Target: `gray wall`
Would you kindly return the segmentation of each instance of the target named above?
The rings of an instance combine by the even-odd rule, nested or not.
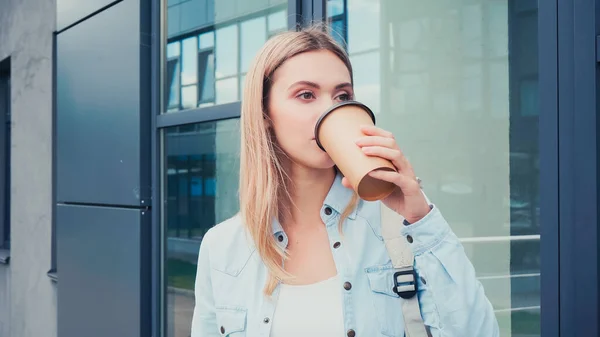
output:
[[[10,265],[0,265],[0,336],[29,337],[45,336],[52,337],[57,335],[56,320],[56,285],[46,276],[51,266],[52,173],[51,168],[52,150],[52,33],[55,29],[55,0],[0,0],[0,59],[11,56],[11,77],[12,135],[11,218],[12,236]]]
[[[57,322],[58,335],[62,337],[149,336],[150,318],[150,239],[150,167],[150,98],[149,94],[150,72],[150,1],[125,0],[105,6],[109,1],[99,0],[87,1],[59,0],[57,7],[58,23],[67,26],[56,35],[56,227],[58,294]]]

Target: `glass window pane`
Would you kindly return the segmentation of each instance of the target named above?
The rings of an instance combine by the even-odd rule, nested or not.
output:
[[[197,106],[198,99],[197,98],[197,86],[195,85],[190,85],[192,86],[187,86],[182,88],[182,107],[185,109],[193,108]]]
[[[272,33],[280,31],[287,29],[287,21],[286,12],[287,11],[283,10],[268,15],[268,28],[270,33]]]
[[[221,28],[216,31],[216,78],[221,78],[234,75],[238,72],[238,32],[237,25],[232,25],[227,27]]]
[[[234,215],[239,209],[237,196],[239,165],[239,119],[226,120],[192,125],[191,131],[182,133],[176,127],[168,128],[163,132],[165,153],[162,169],[165,211],[163,217],[163,224],[166,237],[165,278],[167,285],[166,299],[167,303],[167,337],[189,337],[194,301],[194,284],[199,247],[205,232],[214,225]]]
[[[168,61],[167,64],[166,85],[167,87],[166,95],[167,100],[167,108],[178,108],[179,102],[179,90],[180,86],[179,65],[179,58],[175,58]]]
[[[242,22],[241,27],[241,71],[244,72],[248,71],[250,65],[256,54],[266,41],[267,32],[266,25],[266,21],[264,17],[260,17],[258,18]]]
[[[167,44],[167,58],[170,58],[181,55],[180,54],[180,42],[178,41],[175,42]]]
[[[378,69],[380,68],[379,56],[378,52],[362,54],[350,57],[353,66],[356,98],[370,107],[376,115],[380,113],[380,93],[380,78]]]
[[[376,1],[356,0],[348,0],[348,11],[347,15],[348,19],[347,27],[348,31],[348,41],[355,40],[355,43],[349,43],[348,48],[351,53],[370,50],[379,47],[380,37],[380,0]],[[397,6],[397,3],[390,3],[391,7]]]
[[[498,317],[502,336],[540,336],[540,258],[538,117],[539,113],[538,90],[537,10],[534,1],[527,2],[528,11],[518,11],[506,0],[489,2],[484,0],[432,2],[426,7],[419,2],[402,2],[375,0],[345,0],[348,12],[347,33],[348,49],[355,73],[356,98],[368,104],[378,115],[377,122],[395,134],[404,152],[427,184],[425,190],[430,198],[444,210],[444,214],[463,243]],[[338,1],[328,1],[329,16],[341,6]]]
[[[199,47],[200,49],[211,48],[211,50],[214,46],[214,33],[215,32],[211,31],[200,35],[199,42]]]
[[[346,38],[345,34],[344,21],[341,19],[337,19],[339,20],[334,20],[330,22],[330,24],[333,36],[338,43],[343,46],[346,47]]]
[[[239,86],[241,89],[240,96],[240,100],[243,100],[244,88],[246,78],[246,74],[243,74],[240,78],[240,86]]]
[[[268,37],[287,28],[287,14],[288,2],[284,0],[252,0],[248,1],[228,0],[219,1],[209,0],[187,0],[172,3],[167,10],[168,37],[169,43],[165,45],[165,56],[162,76],[164,85],[163,91],[164,103],[163,112],[174,112],[191,107],[205,107],[224,102],[231,102],[239,99],[239,87],[231,86],[229,82],[241,80],[241,74],[246,72],[251,62]],[[196,85],[197,92],[192,94],[190,85]],[[217,79],[226,81],[220,82],[219,88],[215,87]],[[195,95],[197,105],[190,105]],[[216,97],[219,90],[221,98]],[[183,87],[188,87],[183,94]]]
[[[238,100],[238,77],[234,77],[229,79],[219,80],[216,83],[216,104],[222,104],[234,102]]]
[[[345,13],[344,12],[344,0],[327,0],[327,9],[326,7],[327,12],[327,16],[330,17]]]
[[[195,84],[197,81],[197,39],[195,36],[190,38],[183,40],[182,46],[182,56],[181,79],[182,85]]]
[[[210,102],[214,102],[215,96],[215,73],[214,54],[212,50],[207,50],[205,51],[201,51],[198,56],[199,64],[199,77],[201,81],[199,85],[199,90],[201,94],[200,99],[202,103]]]
[[[167,62],[165,78],[165,98],[164,102],[165,106],[165,110],[179,109],[180,87],[180,53],[181,43],[179,41],[167,44],[167,50],[166,52]]]

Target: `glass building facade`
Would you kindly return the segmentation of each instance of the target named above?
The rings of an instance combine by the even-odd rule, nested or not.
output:
[[[326,16],[335,38],[346,48],[354,68],[356,97],[376,111],[378,123],[393,132],[425,184],[425,191],[439,206],[463,243],[495,308],[503,336],[540,335],[540,251],[538,118],[539,114],[537,29],[538,10],[536,1],[492,1],[412,2],[353,0],[327,0],[325,4]],[[165,267],[168,282],[166,331],[168,337],[185,337],[188,332],[193,308],[193,287],[198,247],[206,230],[236,213],[238,208],[236,191],[238,176],[239,124],[236,118],[173,126],[162,130],[165,153],[162,166],[165,211],[162,218],[167,244]],[[164,47],[164,113],[177,113],[186,109],[197,109],[240,101],[244,75],[252,58],[267,38],[288,27],[288,3],[280,1],[217,2],[220,9],[209,1],[192,0],[188,2],[168,1],[166,18],[167,38]],[[186,8],[209,11],[201,15]]]

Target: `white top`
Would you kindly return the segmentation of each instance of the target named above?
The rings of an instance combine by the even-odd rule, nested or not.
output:
[[[273,317],[270,337],[328,337],[345,336],[343,317],[343,308],[342,289],[337,276],[310,285],[292,285],[280,284],[280,291]]]

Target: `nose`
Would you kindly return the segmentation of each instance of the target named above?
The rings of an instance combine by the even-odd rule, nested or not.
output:
[[[337,103],[335,99],[329,98],[325,99],[320,100],[319,104],[315,105],[315,111],[313,117],[313,129],[319,119],[322,115],[324,113],[335,104]]]
[[[321,115],[337,102],[334,101],[336,100],[330,99],[321,99],[318,105],[315,105],[314,122],[316,123]]]

